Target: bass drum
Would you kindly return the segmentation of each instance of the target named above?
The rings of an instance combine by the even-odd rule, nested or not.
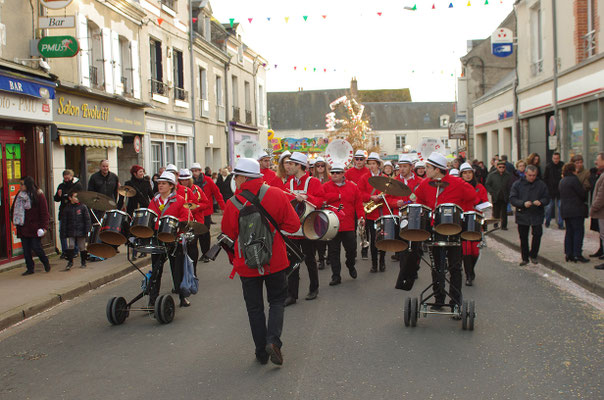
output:
[[[407,242],[398,239],[399,235],[399,216],[387,215],[380,218],[376,221],[376,234],[375,245],[377,249],[390,252],[398,252],[406,250],[409,246]]]
[[[318,210],[310,213],[304,220],[302,227],[304,236],[310,240],[320,240],[324,241],[331,240],[336,236],[339,230],[340,223],[336,213],[330,210]]]
[[[116,255],[117,253],[116,249],[112,246],[105,243],[100,239],[101,225],[97,223],[94,223],[87,237],[87,252],[97,257],[105,259],[110,258]]]

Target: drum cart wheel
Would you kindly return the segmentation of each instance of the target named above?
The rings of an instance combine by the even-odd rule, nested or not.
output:
[[[405,299],[404,308],[404,323],[406,327],[410,327],[411,311],[411,299],[412,298],[408,297]]]
[[[410,322],[412,327],[416,327],[418,318],[419,311],[418,308],[418,300],[417,298],[413,298],[411,302],[411,307],[410,311],[411,313],[410,318]]]
[[[174,319],[175,311],[175,304],[173,299],[171,295],[162,295],[157,298],[155,305],[155,315],[158,321],[162,324],[166,324],[170,323]]]
[[[115,325],[116,324],[113,318],[112,311],[113,304],[117,298],[115,297],[114,297],[110,299],[109,300],[106,307],[106,315],[109,322],[113,325]]]
[[[462,304],[461,313],[462,328],[463,330],[467,330],[468,326],[468,302],[464,300]]]
[[[124,323],[126,319],[129,315],[129,308],[126,301],[124,297],[117,297],[112,303],[111,308],[111,312],[113,321],[116,325],[120,325]]]
[[[475,309],[475,304],[474,300],[469,301],[468,312],[468,330],[473,331],[474,329]]]

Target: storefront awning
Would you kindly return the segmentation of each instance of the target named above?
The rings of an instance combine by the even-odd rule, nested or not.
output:
[[[12,93],[30,96],[43,99],[54,99],[56,83],[44,79],[31,77],[26,75],[0,69],[0,91],[4,91]]]
[[[104,147],[102,148],[114,147],[123,148],[122,137],[116,135],[102,134],[98,134],[82,132],[59,130],[59,141],[61,145],[74,145],[94,147]]]

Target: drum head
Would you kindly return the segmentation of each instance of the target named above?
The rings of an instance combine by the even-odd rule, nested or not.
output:
[[[100,258],[104,258],[105,259],[113,257],[117,254],[116,250],[112,246],[105,244],[94,243],[88,245],[87,250],[89,253]]]
[[[292,206],[293,206],[295,211],[298,216],[298,217],[302,217],[304,214],[306,210],[306,203],[302,202],[299,202],[295,200],[292,201]]]
[[[392,252],[396,252],[405,251],[409,247],[407,242],[399,240],[382,240],[380,241],[376,241],[375,245],[379,250],[383,251]]]
[[[163,242],[169,242],[167,243],[174,242],[176,239],[176,235],[166,232],[161,232],[157,234],[159,240]]]
[[[111,245],[120,245],[126,243],[127,240],[126,237],[119,233],[110,231],[104,231],[99,234],[100,239],[104,242]]]
[[[130,233],[135,236],[139,238],[151,238],[154,234],[154,230],[151,228],[147,226],[134,226],[130,227]]]
[[[429,239],[431,235],[428,231],[422,230],[411,230],[407,229],[409,230],[401,230],[399,236],[404,239],[406,240],[419,242],[420,241],[425,241]]]
[[[451,236],[456,235],[460,233],[462,229],[459,225],[455,224],[450,224],[444,223],[446,224],[441,224],[435,227],[435,231],[442,235]]]
[[[461,235],[462,239],[469,241],[478,241],[482,240],[482,236],[481,232],[462,232]]]
[[[310,214],[305,219],[303,225],[303,233],[306,238],[312,240],[318,240],[322,238],[327,233],[329,225],[329,221],[328,217],[325,213],[319,212],[314,212]]]

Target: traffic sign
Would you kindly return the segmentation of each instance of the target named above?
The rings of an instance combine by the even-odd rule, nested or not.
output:
[[[555,116],[551,115],[548,124],[548,131],[550,136],[554,136],[556,133],[556,128],[557,128],[556,124],[556,120]]]
[[[133,146],[134,150],[137,154],[140,153],[141,149],[141,141],[140,136],[136,136],[134,137]]]
[[[79,51],[79,43],[73,36],[48,36],[40,39],[38,45],[38,49],[41,55],[46,58],[51,58],[74,57]]]
[[[40,0],[40,3],[45,7],[51,9],[61,9],[66,7],[74,0]]]

